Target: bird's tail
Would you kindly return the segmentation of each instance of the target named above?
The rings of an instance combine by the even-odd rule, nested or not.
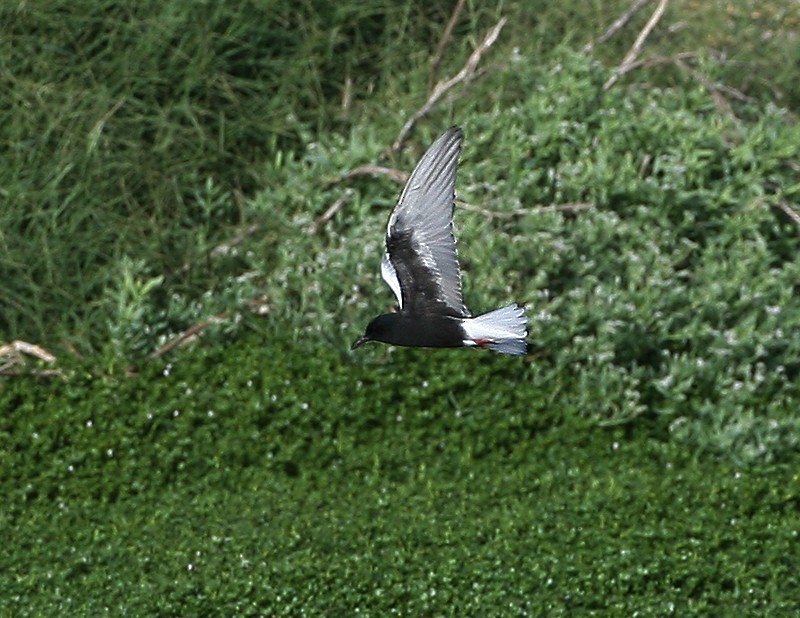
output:
[[[507,306],[473,318],[466,318],[462,320],[462,327],[466,337],[463,345],[487,348],[497,352],[514,355],[524,355],[528,349],[525,339],[527,335],[527,320],[523,308],[514,303]]]

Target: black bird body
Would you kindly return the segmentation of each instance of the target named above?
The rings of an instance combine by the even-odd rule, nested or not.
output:
[[[521,355],[526,351],[527,322],[523,309],[515,304],[472,318],[462,299],[461,278],[452,226],[457,165],[463,138],[461,129],[453,126],[430,146],[413,171],[389,219],[381,270],[382,277],[396,295],[400,312],[378,316],[368,324],[365,334],[353,344],[353,350],[368,341],[379,341],[395,345],[419,347],[481,347],[508,354]]]
[[[459,318],[453,316],[437,314],[431,314],[424,316],[408,313],[399,312],[380,315],[375,318],[368,324],[365,335],[368,340],[373,340],[400,346],[423,347],[463,347],[463,330]]]

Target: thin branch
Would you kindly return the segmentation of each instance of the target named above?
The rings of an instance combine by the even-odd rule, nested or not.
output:
[[[352,101],[353,83],[352,78],[348,75],[345,79],[344,85],[342,93],[341,108],[342,112],[346,113],[350,111]]]
[[[624,59],[622,63],[623,66],[628,65],[635,61],[638,57],[647,39],[665,12],[669,0],[660,0],[658,5],[648,21],[642,29],[636,39],[633,45]]]
[[[147,360],[155,360],[164,356],[178,346],[194,338],[212,325],[218,324],[230,318],[235,312],[235,310],[225,310],[207,319],[194,324],[171,339],[165,344],[147,356]],[[269,309],[266,303],[267,296],[260,296],[252,299],[248,303],[248,307],[256,313],[261,314],[267,313]]]
[[[211,318],[197,323],[180,333],[165,344],[147,356],[147,360],[155,360],[163,356],[181,344],[191,339],[212,325],[222,322],[230,316],[232,312],[231,310],[226,310],[215,315]]]
[[[722,84],[716,83],[704,74],[691,67],[680,59],[676,58],[674,62],[678,67],[685,71],[710,91],[717,91],[725,94],[745,103],[752,103],[756,100],[745,94],[741,91],[733,87]]]
[[[55,356],[40,346],[20,340],[16,340],[0,347],[0,376],[9,376],[43,378],[58,377],[66,379],[65,374],[59,369],[24,369],[26,362],[25,355],[33,357],[47,363],[53,363],[57,360]]]
[[[630,66],[629,71],[640,68],[646,68],[666,64],[676,64],[676,61],[692,60],[698,57],[698,52],[680,52],[672,56],[655,56],[648,58],[635,61]]]
[[[52,363],[57,360],[55,356],[40,346],[20,340],[16,340],[7,345],[0,346],[0,357],[7,357],[20,359],[24,362],[23,354],[35,357],[45,362]]]
[[[669,0],[660,0],[658,5],[648,21],[640,32],[631,48],[620,65],[606,82],[603,86],[603,90],[607,91],[617,83],[621,76],[629,71],[640,55],[647,38],[651,33],[665,12]]]
[[[423,106],[409,118],[402,128],[390,150],[396,152],[400,150],[418,121],[429,113],[433,108],[444,96],[450,90],[458,84],[468,82],[475,77],[478,65],[483,56],[496,41],[502,29],[508,20],[504,17],[489,31],[483,40],[474,50],[461,70],[454,76],[448,80],[438,82],[434,88],[430,96]]]
[[[344,192],[342,196],[338,199],[320,216],[305,230],[309,234],[314,234],[319,232],[335,215],[341,208],[351,200],[354,194],[354,190],[348,187]]]
[[[653,0],[635,0],[629,9],[609,26],[607,30],[595,41],[589,41],[582,50],[584,54],[590,53],[596,44],[600,44],[604,43],[620,30],[634,17],[637,12]]]
[[[33,369],[29,370],[15,369],[0,369],[0,376],[21,377],[30,377],[40,379],[57,377],[66,380],[66,376],[61,369],[49,369],[39,370]]]
[[[779,209],[794,223],[798,226],[800,226],[800,212],[799,212],[787,204],[783,202],[770,202],[771,205]]]
[[[218,258],[229,254],[236,246],[240,244],[250,236],[262,229],[260,224],[251,224],[239,232],[231,239],[216,246],[208,252],[208,257],[212,259]],[[173,276],[182,275],[189,271],[196,263],[192,261],[186,261],[180,268],[173,272]]]
[[[327,181],[325,184],[330,185],[337,184],[345,180],[359,176],[386,176],[399,184],[403,184],[407,181],[409,174],[403,171],[378,165],[367,164],[355,168],[337,177]]]
[[[590,209],[594,207],[595,204],[583,202],[573,202],[571,203],[566,203],[547,206],[541,206],[535,209],[536,214],[547,212],[565,212],[574,213]]]
[[[674,63],[677,67],[704,86],[711,94],[719,111],[733,119],[738,120],[734,113],[731,105],[727,100],[725,95],[732,97],[740,101],[748,103],[752,103],[754,99],[735,88],[721,84],[716,83],[704,74],[691,67],[680,59],[676,59]]]
[[[466,3],[466,0],[458,0],[458,1],[443,32],[435,53],[431,61],[431,67],[428,91],[432,91],[437,78],[438,69],[442,59],[444,51],[451,37],[454,28]]]
[[[252,235],[261,229],[261,224],[251,224],[242,230],[230,240],[224,243],[219,244],[215,248],[211,250],[209,254],[211,258],[214,258],[227,255],[238,245],[242,243],[246,238]]]
[[[482,214],[490,219],[510,219],[531,214],[541,214],[551,212],[565,212],[574,213],[592,208],[594,204],[581,202],[558,204],[545,206],[541,205],[535,205],[529,208],[525,208],[506,211],[496,211],[473,205],[457,199],[455,203],[461,209]]]
[[[669,57],[659,56],[638,60],[630,64],[626,72],[641,68],[646,68],[666,64],[672,64],[687,75],[698,82],[707,89],[714,99],[716,106],[720,112],[736,120],[736,117],[730,104],[725,97],[726,95],[743,102],[751,103],[755,100],[738,89],[726,85],[717,83],[704,74],[690,66],[686,61],[696,59],[698,55],[696,52],[682,52]]]

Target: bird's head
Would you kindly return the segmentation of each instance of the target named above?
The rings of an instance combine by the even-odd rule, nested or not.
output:
[[[391,344],[393,340],[392,335],[400,317],[397,313],[381,315],[373,319],[366,327],[365,334],[354,342],[350,348],[353,350],[370,341],[379,341]]]

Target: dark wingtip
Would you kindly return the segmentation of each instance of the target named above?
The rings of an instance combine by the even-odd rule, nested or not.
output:
[[[452,125],[447,131],[446,133],[454,136],[458,138],[458,139],[462,139],[464,134],[463,130],[460,126],[456,125]]]

